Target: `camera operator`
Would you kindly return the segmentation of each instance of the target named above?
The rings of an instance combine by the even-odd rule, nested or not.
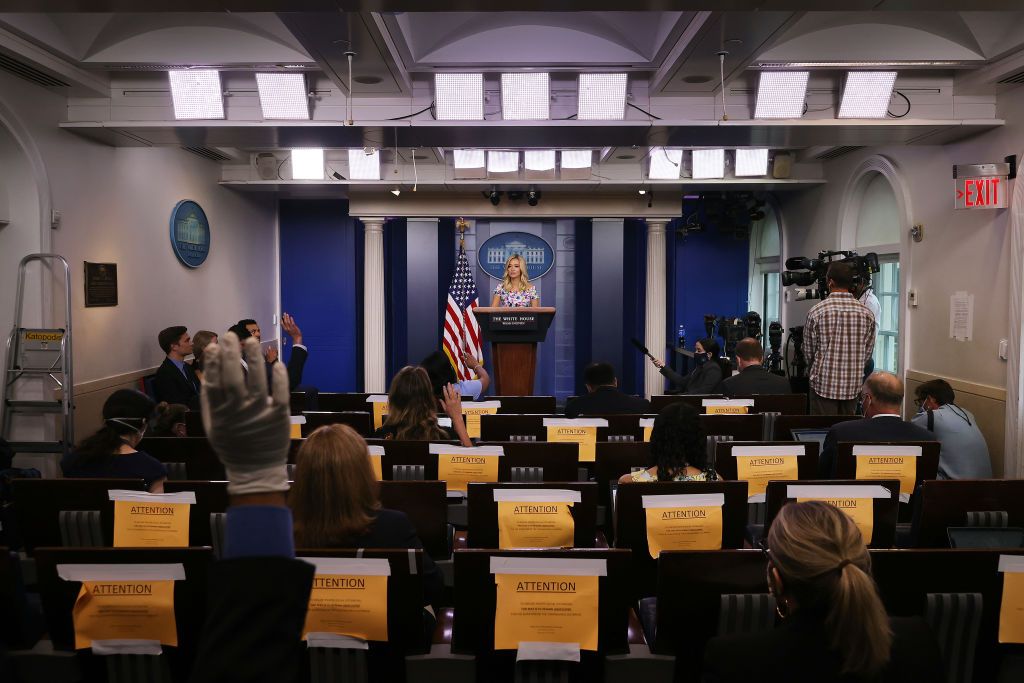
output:
[[[845,262],[834,262],[829,265],[826,277],[829,295],[809,311],[804,328],[803,351],[809,364],[810,402],[810,414],[853,415],[856,409],[856,398],[862,383],[865,365],[873,352],[877,325],[871,311],[851,294],[855,281],[853,268]]]

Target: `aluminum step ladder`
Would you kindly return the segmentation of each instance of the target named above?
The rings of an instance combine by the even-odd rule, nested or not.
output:
[[[9,442],[15,453],[45,453],[66,454],[74,444],[73,421],[73,383],[70,267],[61,255],[41,253],[26,255],[19,263],[14,324],[7,341],[7,352],[2,395],[3,418],[0,436]],[[27,328],[22,325],[26,278],[29,264],[39,262],[44,271],[64,268],[64,325],[60,328]],[[56,415],[61,416],[63,427],[58,440],[19,441],[11,438],[16,416],[33,416],[46,421]],[[43,398],[24,399],[19,398],[34,389],[25,385],[42,380]],[[60,398],[46,399],[56,394],[56,390],[60,390]],[[44,424],[43,433],[50,433]]]

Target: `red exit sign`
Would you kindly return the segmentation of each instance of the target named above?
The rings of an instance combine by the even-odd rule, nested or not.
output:
[[[954,200],[956,209],[995,209],[1008,207],[1009,193],[1009,178],[1013,173],[1011,158],[1003,163],[975,164],[954,166]]]
[[[956,178],[955,183],[955,208],[960,209],[985,208],[1004,208],[1008,207],[1007,198],[1007,179],[1003,177],[983,177],[981,178]]]

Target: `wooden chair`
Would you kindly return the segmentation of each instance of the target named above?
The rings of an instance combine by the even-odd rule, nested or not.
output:
[[[834,425],[841,422],[858,419],[862,416],[852,415],[790,415],[784,414],[775,417],[773,432],[771,438],[775,440],[786,441],[795,439],[793,430],[822,430],[826,431]]]
[[[875,548],[890,548],[895,547],[899,497],[899,480],[818,480],[810,479],[797,482],[775,481],[769,482],[766,494],[766,511],[764,529],[765,536],[778,513],[784,505],[797,499],[790,496],[789,487],[793,484],[831,488],[862,485],[879,485],[891,492],[890,498],[876,498],[873,502],[873,525],[872,540],[868,547]]]
[[[915,548],[943,548],[949,546],[948,527],[976,526],[981,521],[971,519],[971,513],[1002,512],[1006,517],[997,524],[989,522],[994,526],[1024,527],[1024,480],[925,480],[920,491],[919,514],[915,516],[912,531]]]
[[[504,414],[500,413],[495,415],[481,414],[481,440],[486,442],[519,440],[536,441],[546,441],[547,431],[543,424],[544,415]]]
[[[217,457],[206,437],[146,437],[140,443],[138,449],[148,453],[165,464],[182,463],[185,469],[185,480],[226,480],[226,475],[223,466]]]
[[[372,415],[364,410],[360,412],[354,411],[349,412],[305,411],[301,414],[307,419],[301,426],[302,437],[306,437],[319,427],[332,424],[343,424],[350,427],[363,437],[369,437],[373,432]]]
[[[556,398],[552,396],[490,396],[480,400],[492,400],[501,402],[501,406],[498,411],[499,414],[531,414],[554,415],[556,411]]]
[[[761,446],[789,446],[797,448],[804,448],[804,454],[798,457],[797,462],[799,479],[810,479],[817,476],[818,458],[818,444],[787,441],[725,441],[716,443],[716,455],[714,465],[715,469],[724,480],[734,480],[738,478],[736,458],[733,454],[733,450],[738,447]]]
[[[670,394],[668,395],[655,395],[651,397],[651,411],[654,413],[660,413],[664,408],[673,403],[682,402],[694,407],[697,411],[703,413],[703,399],[721,399],[726,397],[721,394],[696,394],[692,395],[684,394]]]
[[[338,393],[330,392],[319,392],[317,402],[317,410],[331,412],[369,412],[373,413],[370,406],[366,401],[367,397],[371,394],[355,392]]]
[[[754,399],[753,413],[776,413],[787,416],[806,415],[808,411],[807,394],[762,394],[740,395],[730,397],[737,399]]]

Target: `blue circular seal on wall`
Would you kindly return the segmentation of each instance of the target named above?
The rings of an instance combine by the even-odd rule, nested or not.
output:
[[[194,200],[181,200],[173,209],[170,221],[170,241],[175,254],[181,263],[191,268],[197,268],[205,261],[209,253],[210,243],[210,227],[205,212]]]
[[[478,264],[492,278],[499,280],[504,279],[505,265],[508,258],[514,255],[519,255],[526,266],[528,277],[533,281],[547,274],[554,264],[554,251],[550,244],[540,237],[529,233],[519,232],[505,232],[489,237],[478,249]]]

